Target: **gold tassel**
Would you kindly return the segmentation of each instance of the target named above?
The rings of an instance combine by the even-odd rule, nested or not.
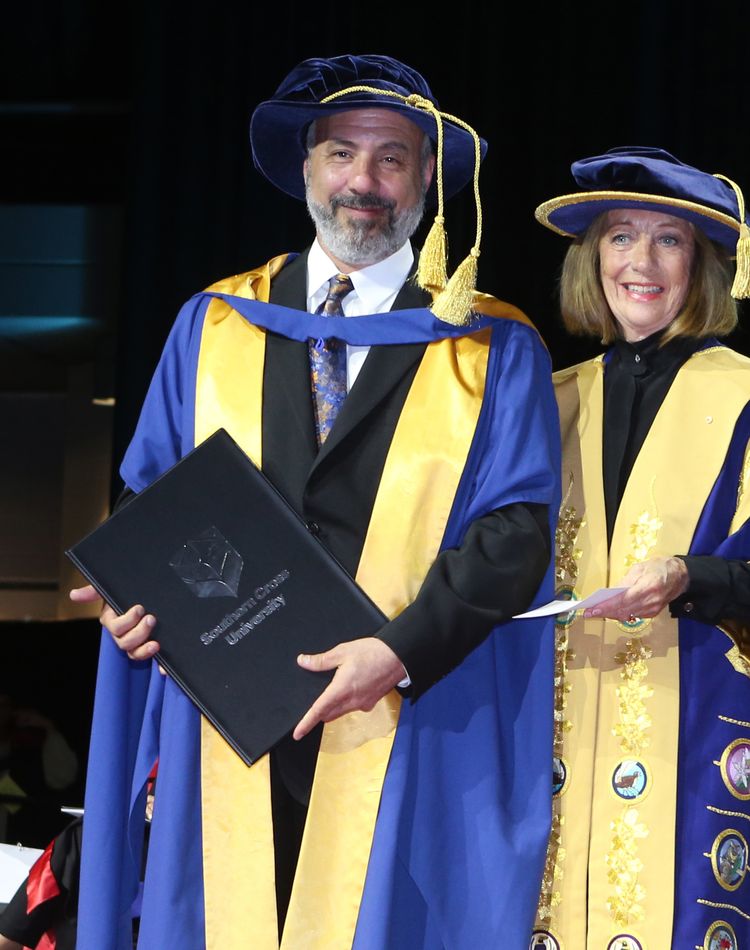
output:
[[[447,248],[446,235],[444,227],[444,217],[438,213],[420,251],[418,270],[416,274],[416,283],[420,288],[436,293],[445,289],[447,281]]]
[[[736,271],[732,287],[730,292],[732,297],[736,299],[745,299],[750,297],[750,230],[745,220],[745,203],[743,194],[740,188],[733,180],[722,174],[715,173],[714,177],[726,181],[734,190],[738,206],[739,237],[736,247]]]
[[[477,274],[477,267],[478,251],[473,247],[470,254],[461,262],[452,275],[444,290],[435,296],[430,308],[437,317],[445,322],[461,326],[470,323],[472,313]]]
[[[740,235],[736,250],[736,271],[731,291],[731,295],[736,299],[743,299],[750,298],[750,227],[743,221],[740,226]]]
[[[461,120],[446,113],[441,113],[442,118],[452,121],[470,133],[474,141],[475,157],[473,184],[477,218],[475,242],[469,254],[458,266],[448,281],[445,289],[433,296],[433,301],[430,308],[437,317],[445,322],[460,326],[464,326],[470,323],[474,306],[475,294],[482,228],[482,212],[479,191],[479,168],[481,161],[480,141],[476,132]]]

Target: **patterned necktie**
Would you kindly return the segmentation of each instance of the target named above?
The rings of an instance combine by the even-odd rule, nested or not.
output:
[[[331,429],[335,418],[346,396],[347,386],[346,343],[335,338],[321,339],[309,341],[309,348],[312,390],[318,445],[322,445]],[[327,296],[315,312],[328,316],[343,316],[342,302],[344,297],[353,290],[353,284],[346,274],[338,274],[330,279]]]

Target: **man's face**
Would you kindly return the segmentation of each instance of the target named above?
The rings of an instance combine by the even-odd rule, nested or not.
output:
[[[372,108],[342,112],[321,119],[316,123],[314,143],[304,164],[308,210],[316,226],[319,241],[344,272],[375,263],[396,251],[414,232],[422,217],[425,196],[434,168],[434,156],[423,154],[424,132],[407,118],[389,109]]]

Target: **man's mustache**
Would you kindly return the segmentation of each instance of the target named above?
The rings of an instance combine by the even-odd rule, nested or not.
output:
[[[377,208],[391,211],[395,209],[396,205],[395,200],[382,197],[371,193],[360,195],[343,195],[339,194],[333,195],[330,199],[331,210],[335,211],[341,207],[360,210]]]

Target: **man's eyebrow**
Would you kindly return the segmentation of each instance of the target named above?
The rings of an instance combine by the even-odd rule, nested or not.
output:
[[[380,143],[376,146],[378,150],[392,151],[397,150],[405,152],[409,151],[409,146],[404,142],[397,140],[393,140]],[[352,140],[335,136],[331,136],[323,141],[321,144],[326,144],[336,146],[342,146],[354,149],[358,148],[358,143]]]

